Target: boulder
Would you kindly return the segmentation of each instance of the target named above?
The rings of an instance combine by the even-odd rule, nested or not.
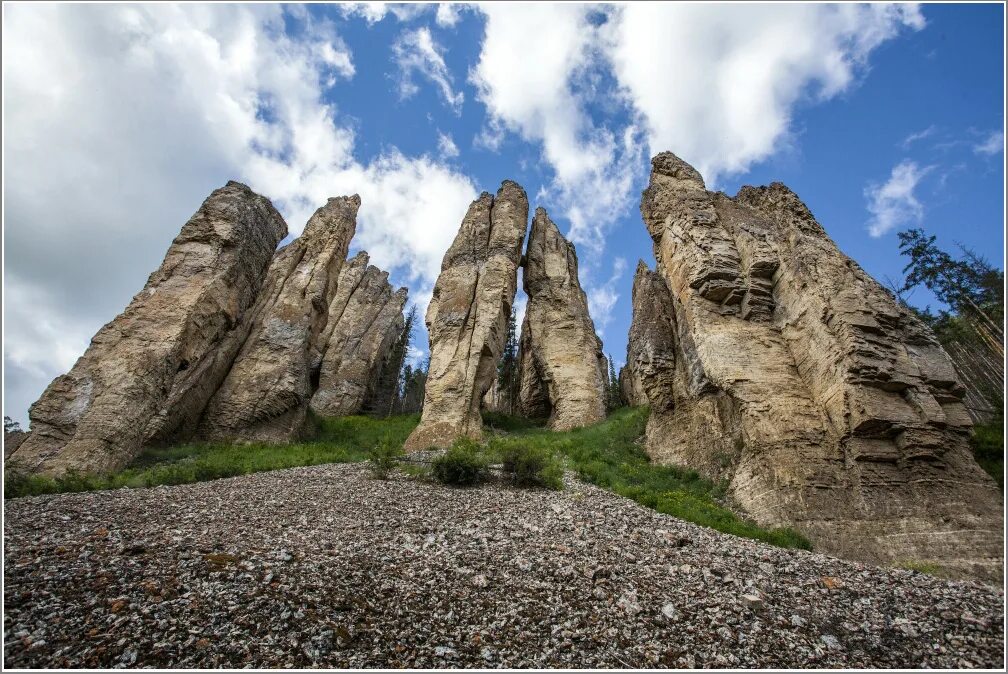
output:
[[[320,366],[318,387],[310,401],[311,410],[321,416],[343,416],[361,413],[367,399],[377,388],[379,375],[404,327],[403,310],[407,297],[407,288],[394,290],[388,280],[388,273],[368,264],[368,253],[361,252],[345,264],[340,275],[336,294],[330,305],[328,322],[322,341],[325,351]]]
[[[251,331],[220,388],[211,399],[199,429],[202,438],[217,441],[288,442],[302,437],[308,429],[308,406],[315,389],[324,346],[322,341],[343,264],[355,230],[360,198],[355,196],[331,198],[311,216],[301,236],[276,253],[253,312]]]
[[[541,206],[534,214],[523,266],[523,286],[528,296],[528,303],[522,325],[519,346],[519,409],[528,417],[548,418],[547,426],[554,430],[567,430],[601,421],[606,417],[608,365],[588,309],[587,298],[579,283],[576,249],[560,232]]]
[[[482,438],[481,401],[495,380],[497,363],[507,337],[507,327],[516,290],[517,274],[528,217],[528,201],[524,190],[515,182],[505,180],[495,197],[485,192],[471,204],[454,241],[444,256],[441,268],[425,318],[430,340],[430,362],[421,421],[406,441],[405,448],[409,451],[448,446],[456,439],[463,436],[478,439]]]
[[[134,458],[145,443],[174,436],[182,427],[193,425],[225,375],[233,355],[244,339],[246,322],[279,241],[287,235],[286,223],[269,201],[238,182],[231,182],[212,193],[184,226],[170,246],[163,261],[128,307],[95,335],[86,351],[67,374],[56,378],[29,410],[31,434],[11,457],[12,462],[32,471],[56,475],[70,470],[104,473],[122,468]]]
[[[912,561],[937,564],[953,575],[1000,579],[1003,574],[1003,519],[999,487],[974,461],[968,443],[971,421],[961,401],[964,393],[949,359],[927,327],[837,247],[798,197],[782,184],[742,188],[734,198],[707,191],[698,172],[670,152],[654,157],[649,185],[642,195],[641,213],[654,243],[659,272],[668,287],[670,304],[666,311],[674,325],[663,338],[674,354],[672,382],[661,387],[670,399],[658,404],[648,390],[653,411],[647,427],[647,451],[657,461],[688,466],[715,480],[727,479],[731,498],[763,526],[792,526],[807,535],[819,551],[875,563]]]

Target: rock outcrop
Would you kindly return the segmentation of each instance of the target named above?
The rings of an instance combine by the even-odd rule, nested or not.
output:
[[[407,288],[394,290],[388,280],[388,273],[368,264],[367,252],[361,252],[345,264],[339,278],[336,294],[330,305],[328,323],[321,342],[325,350],[320,366],[318,388],[310,400],[310,408],[320,416],[345,416],[361,412],[366,400],[375,391],[382,368],[389,357],[391,348],[404,328],[403,308],[407,298]]]
[[[548,418],[548,427],[554,430],[567,430],[601,421],[606,417],[607,397],[607,364],[589,312],[587,298],[579,283],[577,258],[574,246],[563,236],[541,206],[535,212],[527,245],[523,268],[523,286],[528,296],[528,303],[522,325],[519,347],[519,409],[528,417]]]
[[[524,190],[516,183],[505,180],[495,197],[485,192],[471,204],[454,241],[445,255],[425,318],[430,338],[430,362],[421,421],[404,445],[409,451],[450,445],[456,438],[463,436],[479,439],[483,435],[479,404],[495,379],[497,362],[506,339],[507,327],[516,290],[517,274],[528,217],[528,201]]]
[[[324,334],[340,273],[356,228],[356,217],[360,204],[360,196],[329,198],[308,221],[301,236],[276,253],[253,312],[251,331],[222,385],[209,402],[199,432],[206,439],[225,441],[287,442],[301,437],[306,431],[308,405],[313,393],[323,347],[320,337]]]
[[[20,430],[15,430],[9,431],[5,429],[3,439],[3,455],[5,460],[15,451],[16,451],[28,436],[27,432]]]
[[[286,223],[268,200],[239,183],[232,182],[213,192],[185,225],[170,246],[162,264],[121,314],[101,329],[70,371],[54,380],[30,410],[30,435],[11,457],[12,462],[34,472],[59,474],[71,469],[87,472],[106,472],[124,467],[150,440],[170,436],[182,425],[194,423],[226,373],[234,352],[227,355],[225,345],[240,346],[249,310],[255,301],[277,244],[287,233]]]
[[[633,406],[650,405],[654,411],[670,410],[674,406],[672,397],[676,358],[676,323],[672,308],[672,301],[668,288],[660,274],[651,271],[643,261],[638,261],[632,291],[632,319],[628,335],[626,364],[620,371],[619,381],[623,397],[627,404]]]
[[[928,329],[847,256],[842,254],[798,197],[781,184],[742,188],[735,198],[707,191],[698,171],[668,152],[654,157],[650,182],[642,197],[641,212],[653,241],[659,272],[668,286],[674,331],[664,337],[672,346],[674,363],[665,358],[658,378],[672,379],[662,387],[669,399],[662,404],[648,391],[652,412],[647,431],[647,450],[657,460],[690,466],[715,479],[727,478],[731,497],[761,524],[794,526],[812,539],[818,550],[865,561],[887,563],[911,560],[936,564],[954,575],[999,578],[1003,575],[1003,520],[999,488],[974,462],[967,443],[971,423],[952,364]]]

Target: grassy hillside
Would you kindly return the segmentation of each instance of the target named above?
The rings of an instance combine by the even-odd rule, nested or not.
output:
[[[634,408],[619,410],[598,425],[556,434],[523,419],[488,414],[485,419],[490,454],[503,452],[508,446],[524,445],[537,447],[561,456],[568,467],[586,481],[615,492],[655,510],[729,533],[765,541],[783,547],[810,548],[809,542],[791,529],[765,530],[736,516],[722,502],[723,490],[689,470],[652,464],[636,441],[643,435],[648,413],[646,409]],[[70,475],[58,479],[18,475],[8,471],[5,475],[5,497],[190,483],[289,467],[365,460],[369,451],[385,437],[400,445],[419,421],[417,415],[379,419],[356,417],[318,420],[318,433],[313,441],[289,445],[233,445],[205,444],[146,450],[126,470],[107,476]]]

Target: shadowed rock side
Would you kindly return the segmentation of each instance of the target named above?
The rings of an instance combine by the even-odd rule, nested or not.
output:
[[[780,183],[760,188],[744,187],[735,198],[706,191],[701,175],[669,152],[653,158],[650,184],[642,196],[641,211],[654,245],[659,272],[668,286],[674,323],[672,368],[670,402],[654,405],[647,432],[647,450],[656,460],[690,466],[715,479],[728,478],[732,497],[763,525],[793,525],[810,537],[821,551],[872,562],[916,561],[938,564],[954,575],[1001,579],[1003,572],[1003,521],[999,488],[974,462],[967,443],[971,424],[951,362],[927,328],[835,246],[798,197]]]
[[[528,217],[528,201],[524,190],[516,183],[505,180],[495,197],[485,192],[471,204],[454,241],[444,256],[441,269],[425,319],[430,338],[430,362],[421,422],[406,441],[406,449],[412,451],[432,446],[445,447],[462,435],[477,439],[482,437],[481,400],[495,380],[497,363],[506,339],[508,322],[516,290],[516,278]]]
[[[321,360],[322,345],[320,340],[327,323],[329,308],[337,289],[337,282],[355,227],[360,198],[355,196],[332,198],[312,215],[300,237],[276,253],[254,310],[252,329],[224,382],[210,401],[199,432],[206,439],[229,441],[287,442],[299,438],[305,430],[309,400],[314,392],[313,369]]]
[[[523,285],[529,299],[522,326],[519,350],[519,407],[526,416],[548,418],[548,427],[554,430],[566,430],[595,423],[605,418],[607,398],[607,364],[589,312],[586,295],[579,285],[577,256],[574,246],[563,237],[544,209],[538,208],[533,219],[526,251],[523,273]]]
[[[627,404],[635,406],[648,405],[655,411],[671,410],[674,405],[673,392],[676,357],[676,324],[669,290],[660,274],[651,271],[643,261],[639,261],[634,278],[632,293],[633,314],[628,336],[626,365],[620,370],[619,381],[622,395]]]
[[[31,434],[11,457],[11,461],[33,471],[57,475],[70,469],[86,472],[103,472],[123,468],[147,441],[170,436],[182,424],[193,423],[224,376],[233,354],[221,353],[225,343],[240,346],[247,312],[256,299],[277,244],[288,233],[285,222],[269,201],[238,182],[232,182],[212,192],[170,245],[163,262],[123,312],[100,330],[70,372],[55,379],[30,410]]]
[[[368,397],[376,388],[383,363],[387,360],[391,347],[403,329],[404,321],[402,311],[407,298],[407,288],[394,291],[388,280],[388,273],[368,264],[369,256],[361,252],[345,264],[339,278],[337,292],[330,306],[328,323],[322,340],[325,350],[320,366],[318,389],[311,398],[310,407],[317,414],[324,416],[345,416],[359,413]]]

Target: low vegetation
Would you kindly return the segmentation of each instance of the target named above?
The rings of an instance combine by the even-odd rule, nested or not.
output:
[[[434,478],[444,484],[459,486],[472,486],[485,481],[488,475],[489,460],[486,454],[478,444],[469,438],[460,438],[445,452],[434,459],[431,466],[431,471]]]
[[[976,461],[985,471],[993,477],[1003,491],[1004,487],[1004,425],[1003,418],[999,418],[991,422],[975,426],[971,440],[971,444]]]
[[[581,479],[629,498],[655,510],[731,534],[761,540],[778,546],[810,549],[809,541],[790,529],[764,529],[734,514],[724,502],[723,488],[686,469],[653,465],[639,444],[647,419],[647,409],[624,407],[599,424],[567,432],[551,432],[532,421],[499,415],[486,415],[488,439],[485,448],[469,440],[461,440],[433,462],[429,474],[443,483],[462,486],[477,484],[487,479],[491,464],[499,464],[504,479],[518,486],[562,489],[564,467],[575,472]],[[107,476],[69,475],[56,479],[5,472],[5,497],[119,488],[182,484],[305,465],[366,461],[377,478],[389,475],[393,466],[417,477],[428,475],[427,469],[399,462],[403,442],[418,422],[418,414],[376,419],[362,416],[317,420],[318,435],[313,441],[290,445],[190,445],[145,451],[126,470]]]
[[[291,467],[367,460],[370,450],[387,438],[399,448],[419,421],[419,415],[406,415],[380,419],[358,416],[316,421],[318,432],[313,441],[288,445],[246,444],[240,445],[212,444],[193,444],[167,448],[147,449],[125,470],[106,476],[90,476],[71,474],[56,479],[15,473],[5,469],[4,496],[8,498],[29,495],[87,491],[128,487],[143,487],[184,484]]]

